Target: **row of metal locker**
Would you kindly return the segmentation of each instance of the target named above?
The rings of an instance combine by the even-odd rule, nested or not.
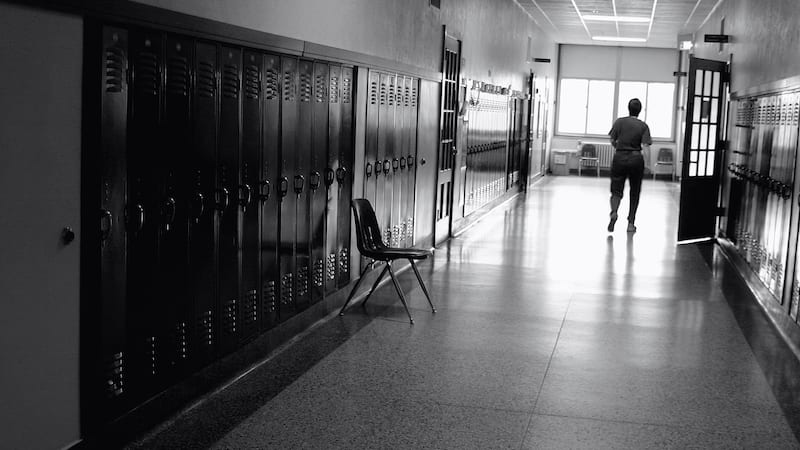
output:
[[[370,70],[368,74],[368,95],[366,113],[366,135],[364,165],[364,196],[373,205],[386,245],[398,247],[411,247],[414,242],[415,190],[417,159],[416,135],[417,129],[418,86],[419,80],[412,77]]]
[[[732,107],[735,114],[731,149],[732,153],[727,170],[731,174],[730,197],[730,211],[728,219],[728,233],[742,257],[780,303],[784,303],[784,283],[793,281],[797,292],[798,280],[786,280],[787,267],[795,261],[789,261],[790,225],[794,194],[794,177],[797,154],[798,129],[800,114],[800,93],[779,93],[764,96],[737,99]],[[795,294],[792,299],[791,313],[796,320],[798,298]]]
[[[100,325],[97,353],[104,357],[93,369],[96,393],[108,414],[119,414],[317,302],[350,282],[350,200],[352,196],[354,68],[348,66],[277,54],[148,29],[103,26],[100,51],[95,55],[98,81],[97,184],[93,185],[100,199],[99,280],[94,318]],[[413,178],[404,181],[403,196],[413,195]],[[411,155],[409,142],[385,158],[401,157],[400,149]],[[396,210],[409,222],[409,202]],[[412,97],[403,78],[403,105]],[[404,170],[414,164],[405,156]]]

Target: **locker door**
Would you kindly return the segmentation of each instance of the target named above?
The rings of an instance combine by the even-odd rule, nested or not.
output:
[[[403,225],[403,217],[401,214],[401,207],[403,200],[401,186],[402,188],[402,179],[400,169],[400,158],[403,153],[404,138],[406,132],[404,120],[404,99],[403,95],[405,82],[403,76],[398,75],[395,77],[394,100],[394,109],[395,113],[394,126],[394,139],[393,152],[391,160],[392,169],[391,170],[392,201],[391,206],[391,238],[390,245],[397,247],[401,241],[401,229]]]
[[[383,158],[383,191],[384,195],[381,204],[381,212],[378,217],[383,233],[383,238],[385,243],[390,246],[393,244],[394,226],[395,226],[393,213],[394,199],[394,185],[393,160],[395,156],[395,150],[397,143],[397,138],[398,132],[395,120],[396,112],[396,81],[397,77],[394,75],[387,75],[387,96],[386,107],[384,116],[380,120],[380,125],[386,132],[385,151]]]
[[[305,310],[310,304],[311,239],[310,190],[309,185],[312,177],[311,162],[313,122],[313,88],[314,66],[312,61],[300,60],[298,64],[299,86],[298,102],[299,114],[296,126],[296,167],[293,183],[293,189],[297,199],[295,207],[295,250],[296,266],[295,289],[295,304],[298,310]]]
[[[265,55],[263,72],[264,102],[264,109],[262,130],[263,134],[261,180],[259,187],[259,197],[262,204],[261,255],[261,271],[263,320],[262,329],[271,328],[277,322],[278,308],[278,285],[280,277],[280,267],[278,258],[281,197],[276,194],[280,176],[280,108],[281,104],[280,89],[280,57],[273,55]]]
[[[331,64],[329,75],[329,89],[328,104],[329,108],[328,123],[328,141],[327,166],[324,179],[327,193],[327,200],[325,250],[326,259],[325,264],[325,293],[330,294],[336,291],[337,287],[338,259],[338,233],[340,184],[336,183],[336,174],[341,168],[339,159],[341,150],[341,135],[340,130],[342,125],[341,116],[342,107],[340,99],[341,95],[342,71],[341,66]]]
[[[379,129],[379,118],[381,109],[385,103],[385,87],[382,83],[381,74],[370,69],[368,76],[369,90],[366,123],[366,134],[364,166],[364,198],[370,201],[376,211],[379,206],[378,197],[378,184],[381,179],[382,167],[382,160],[378,149],[382,147],[383,136]],[[362,265],[367,263],[364,258]],[[350,210],[349,203],[346,208]]]
[[[240,316],[240,323],[243,341],[253,337],[260,331],[261,305],[260,291],[261,257],[260,239],[261,235],[261,202],[254,197],[254,189],[258,188],[261,177],[262,133],[262,92],[261,85],[262,79],[263,57],[259,52],[245,51],[243,62],[242,131],[241,163],[242,179],[239,196],[243,214],[242,235],[242,280]]]
[[[189,39],[168,35],[165,45],[165,81],[163,114],[164,146],[163,155],[166,165],[163,175],[164,188],[161,194],[161,203],[163,222],[160,228],[161,238],[160,256],[161,264],[159,288],[161,304],[167,317],[166,342],[171,375],[176,376],[189,370],[188,344],[192,311],[191,299],[187,292],[187,265],[189,214],[190,201],[188,189],[186,163],[189,158],[192,132],[190,99],[192,55],[193,45]]]
[[[314,78],[313,88],[311,165],[309,178],[310,238],[312,277],[310,299],[312,304],[322,300],[325,292],[326,230],[327,184],[328,174],[334,172],[327,170],[328,158],[329,106],[328,91],[330,81],[329,66],[324,63],[317,62],[313,64]]]
[[[99,224],[100,234],[99,250],[100,258],[100,354],[102,359],[93,363],[95,367],[92,371],[92,398],[95,392],[104,405],[100,410],[116,416],[121,412],[127,397],[127,354],[125,350],[126,340],[126,260],[125,209],[127,176],[126,135],[128,100],[127,70],[128,62],[128,35],[126,30],[108,27],[102,30],[102,75],[100,139],[101,163],[100,208]]]
[[[223,204],[219,214],[219,279],[220,333],[219,348],[222,353],[226,353],[234,349],[238,343],[241,325],[238,321],[240,304],[239,289],[241,282],[241,234],[242,216],[240,158],[242,53],[240,49],[221,47],[219,57],[221,80],[218,174],[218,185],[222,192]]]
[[[279,316],[281,322],[296,314],[295,299],[295,272],[296,268],[295,251],[295,238],[296,234],[295,223],[298,195],[292,186],[296,176],[297,164],[295,155],[297,147],[296,140],[296,127],[298,119],[298,62],[296,58],[290,57],[281,57],[282,88],[281,95],[281,177],[278,184],[278,191],[281,199],[280,212],[280,293]]]
[[[190,352],[195,367],[204,366],[213,359],[218,335],[217,323],[219,319],[217,306],[218,290],[217,245],[218,215],[227,199],[217,187],[218,98],[217,47],[210,43],[197,42],[195,46],[193,100],[193,121],[192,154],[188,161],[191,166],[191,201],[189,250],[189,289],[193,304],[193,327]]]
[[[352,198],[353,169],[354,159],[353,119],[354,72],[352,67],[342,67],[341,88],[341,114],[339,167],[336,174],[337,184],[339,192],[339,199],[337,229],[338,266],[337,283],[338,287],[345,287],[350,281],[350,272],[351,216],[350,202]],[[370,85],[370,104],[372,104],[372,89]]]
[[[389,75],[380,73],[380,88],[377,128],[378,140],[377,155],[374,164],[374,171],[376,182],[376,189],[375,200],[373,205],[380,228],[384,234],[384,239],[388,229],[387,216],[386,191],[387,184],[386,180],[389,170],[389,165],[387,159],[387,148],[391,143],[390,124],[388,119],[389,111]]]
[[[401,120],[403,124],[402,131],[402,139],[401,148],[399,152],[399,183],[400,201],[398,206],[399,228],[398,246],[406,247],[412,245],[409,240],[410,230],[408,219],[409,215],[408,207],[409,181],[408,157],[410,153],[411,143],[411,135],[412,129],[416,124],[412,122],[409,112],[410,108],[411,90],[411,77],[403,77],[400,85],[402,89],[402,97]]]
[[[166,351],[162,333],[167,327],[158,291],[159,251],[159,231],[161,227],[161,190],[163,186],[160,174],[164,166],[160,122],[161,106],[163,39],[160,33],[149,31],[137,31],[130,34],[132,77],[131,93],[129,99],[128,154],[129,190],[127,234],[128,262],[128,319],[127,328],[130,334],[127,340],[131,363],[129,372],[133,397],[140,399],[157,389],[167,365],[162,353]]]
[[[406,110],[408,127],[408,137],[409,143],[408,152],[406,158],[407,170],[406,203],[406,238],[407,236],[406,246],[412,246],[416,243],[414,242],[415,208],[416,181],[417,137],[417,113],[418,79],[408,79],[407,82],[410,86],[409,95],[409,106]]]

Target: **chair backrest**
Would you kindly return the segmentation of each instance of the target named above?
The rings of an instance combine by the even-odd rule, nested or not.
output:
[[[673,157],[673,152],[672,148],[660,148],[659,151],[657,159],[658,162],[673,162],[674,158]]]
[[[593,158],[597,156],[596,146],[594,144],[590,144],[586,143],[588,144],[583,144],[581,148],[581,157],[589,157]]]
[[[361,198],[351,200],[351,205],[354,215],[354,219],[356,228],[357,246],[359,250],[362,254],[378,250],[388,248],[382,240],[381,233],[373,207],[367,199]]]

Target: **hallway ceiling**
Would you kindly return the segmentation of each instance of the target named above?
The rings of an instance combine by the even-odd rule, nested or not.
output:
[[[692,33],[701,27],[724,0],[514,0],[529,16],[535,23],[553,37],[557,43],[599,45],[677,48],[678,35]],[[637,39],[641,42],[608,41],[596,40],[604,37]],[[593,20],[593,16],[607,16],[604,21]],[[625,22],[618,19],[632,18],[641,22]]]

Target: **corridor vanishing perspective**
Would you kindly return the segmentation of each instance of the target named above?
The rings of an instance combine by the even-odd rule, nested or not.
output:
[[[433,260],[419,266],[439,311],[433,315],[410,270],[399,275],[416,322],[411,326],[391,284],[383,284],[365,309],[355,302],[345,316],[328,318],[234,381],[133,444],[131,448],[643,448],[800,448],[799,444],[698,245],[676,246],[678,184],[645,180],[635,233],[607,232],[608,179],[584,177],[546,177],[435,252]],[[625,197],[619,215],[628,213]]]

